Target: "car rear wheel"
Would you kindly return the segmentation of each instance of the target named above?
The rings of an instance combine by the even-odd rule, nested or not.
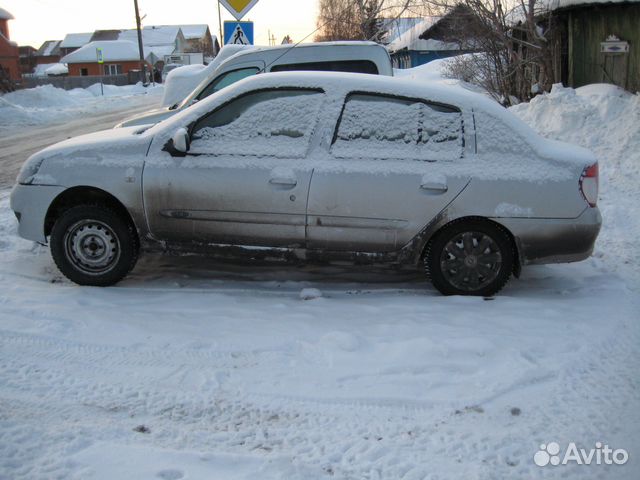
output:
[[[513,270],[515,253],[509,236],[502,228],[487,221],[473,219],[455,222],[438,232],[427,248],[424,260],[426,269],[435,288],[445,295],[462,295],[493,296],[507,284]]]
[[[52,256],[60,271],[70,280],[80,285],[97,286],[110,286],[124,278],[133,268],[137,260],[139,247],[136,233],[132,225],[109,208],[97,205],[80,205],[67,210],[55,221],[50,238],[50,247]]]

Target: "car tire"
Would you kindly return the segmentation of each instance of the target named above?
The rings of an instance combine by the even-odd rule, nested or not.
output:
[[[79,205],[64,211],[54,223],[50,237],[50,248],[52,256],[59,270],[70,280],[80,285],[93,286],[111,286],[123,279],[135,266],[139,251],[139,242],[133,225],[108,207],[100,205]]]
[[[499,226],[481,219],[465,219],[459,221],[455,221],[437,233],[427,246],[424,258],[425,269],[435,288],[445,295],[493,296],[506,285],[514,269],[515,251],[508,233]]]

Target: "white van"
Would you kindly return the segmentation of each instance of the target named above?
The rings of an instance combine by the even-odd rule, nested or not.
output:
[[[374,42],[352,42],[329,42],[271,47],[259,47],[246,49],[236,53],[224,61],[183,100],[176,104],[147,112],[127,119],[115,127],[122,127],[154,124],[164,120],[212,94],[244,78],[262,73],[289,71],[333,71],[393,76],[393,70],[391,60],[387,51],[384,47]]]

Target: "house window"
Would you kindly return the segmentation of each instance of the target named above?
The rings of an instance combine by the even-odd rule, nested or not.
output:
[[[104,75],[118,75],[123,73],[122,65],[110,64],[105,64],[104,67]]]
[[[81,68],[80,71],[80,75],[83,76],[88,76],[88,69],[86,68]]]

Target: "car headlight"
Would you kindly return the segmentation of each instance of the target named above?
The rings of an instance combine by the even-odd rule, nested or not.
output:
[[[24,163],[17,177],[17,184],[29,185],[33,183],[34,178],[37,174],[43,162],[44,158],[37,158],[31,157]]]

